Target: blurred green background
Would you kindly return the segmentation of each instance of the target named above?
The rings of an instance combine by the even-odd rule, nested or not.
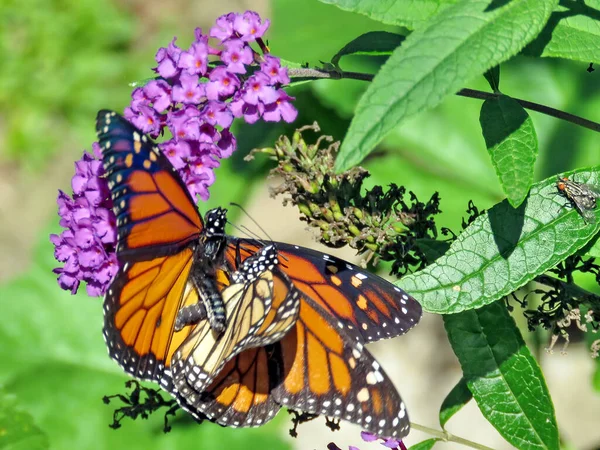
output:
[[[179,415],[170,434],[162,434],[162,414],[156,414],[146,421],[126,422],[121,430],[109,430],[113,407],[101,404],[102,395],[123,392],[126,378],[108,357],[101,334],[102,321],[101,300],[61,292],[51,271],[56,266],[47,234],[59,231],[55,200],[58,188],[69,191],[74,162],[94,140],[94,117],[101,107],[122,111],[129,101],[130,82],[150,77],[156,50],[178,35],[178,44],[184,48],[191,42],[196,25],[208,29],[221,13],[254,9],[273,22],[267,37],[273,54],[292,61],[314,64],[329,60],[346,42],[369,30],[389,29],[363,17],[346,13],[313,0],[212,1],[103,0],[4,0],[0,5],[0,355],[0,449],[148,449],[203,448],[253,449],[324,448],[329,441],[376,448],[361,442],[357,429],[344,424],[341,433],[331,434],[321,422],[301,427],[297,441],[286,436],[290,423],[285,412],[264,428],[234,431],[209,424],[199,426]],[[480,208],[488,208],[503,197],[487,154],[478,121],[481,101],[453,96],[433,111],[422,114],[391,133],[365,164],[372,174],[368,185],[398,183],[415,192],[423,202],[439,190],[442,200],[438,225],[458,231],[470,198]],[[435,427],[439,403],[461,375],[437,317],[426,316],[421,326],[407,337],[374,346],[373,351],[404,394],[414,421]],[[266,189],[267,160],[245,163],[242,158],[254,147],[272,145],[275,138],[293,127],[261,123],[250,126],[241,123],[235,128],[240,150],[219,168],[209,205],[200,205],[201,210],[234,201],[245,205],[273,238],[316,247],[291,208],[282,208],[279,200],[269,199]],[[502,66],[501,90],[505,93],[600,121],[600,70],[588,74],[586,65],[561,60],[517,58]],[[566,357],[538,353],[555,401],[563,439],[577,448],[589,448],[600,441],[599,431],[585,418],[600,414],[600,377],[596,375],[596,392],[591,383],[594,366],[583,345],[574,344]],[[532,112],[541,150],[536,167],[537,180],[574,168],[600,163],[599,134]],[[324,133],[342,139],[365,83],[349,81],[320,81],[292,89],[300,115],[293,128],[318,120]],[[506,445],[470,405],[456,417],[453,432],[499,449]],[[373,71],[381,61],[352,58],[341,62],[346,70]],[[571,376],[579,381],[568,393],[559,387]],[[489,90],[483,76],[465,87]],[[547,344],[547,335],[531,341],[541,349]],[[12,440],[17,435],[28,439]]]

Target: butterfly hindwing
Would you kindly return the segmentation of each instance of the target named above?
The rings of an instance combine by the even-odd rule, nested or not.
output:
[[[196,302],[198,297],[186,281],[193,262],[193,249],[186,249],[181,252],[171,256],[158,257],[148,261],[125,263],[118,273],[105,297],[104,306],[105,319],[104,334],[110,354],[126,372],[137,378],[161,383],[166,389],[170,389],[171,382],[168,374],[171,358],[177,348],[189,334],[189,329],[174,333],[173,325],[179,309],[186,304]]]
[[[272,358],[277,366],[278,379],[272,392],[273,399],[281,406],[305,412],[343,419],[381,436],[404,437],[409,432],[409,423],[405,406],[392,382],[357,337],[345,327],[339,327],[337,322],[309,297],[302,296],[300,314],[295,327],[281,342],[275,344]]]
[[[368,343],[404,334],[418,323],[422,314],[422,308],[414,298],[387,281],[339,258],[309,249],[285,243],[275,243],[280,255],[281,269],[291,280],[296,288],[324,309],[324,311],[341,323],[357,340]],[[240,253],[243,257],[255,251],[258,244],[250,240],[230,238],[226,257],[231,265]]]

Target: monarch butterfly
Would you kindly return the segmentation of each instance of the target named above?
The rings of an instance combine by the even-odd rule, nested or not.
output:
[[[587,223],[594,223],[596,219],[594,212],[597,206],[597,199],[600,198],[600,190],[593,185],[577,182],[566,177],[558,178],[556,185],[560,193],[561,193],[572,203]]]
[[[246,292],[247,284],[231,281],[232,275],[241,269],[244,261],[261,251],[262,244],[254,240],[225,236],[222,229],[224,220],[207,220],[203,223],[185,186],[168,161],[141,132],[113,112],[99,111],[97,127],[116,215],[119,239],[118,256],[122,266],[105,299],[105,335],[111,356],[129,373],[139,378],[157,381],[177,398],[182,407],[195,414],[228,426],[258,426],[270,420],[281,407],[346,419],[380,435],[402,437],[408,433],[409,423],[404,404],[390,380],[364,347],[365,343],[402,334],[417,324],[422,312],[420,305],[410,296],[386,281],[338,258],[290,244],[274,243],[280,263],[273,272],[273,288],[269,294],[272,314],[264,322],[272,321],[292,289],[300,293],[298,319],[282,340],[257,347],[234,347],[236,355],[215,365],[225,364],[220,370],[213,370],[211,384],[195,389],[193,374],[210,359],[201,345],[193,344],[198,329],[206,330],[205,316],[229,298],[228,286],[236,285]],[[185,375],[173,363],[184,359],[189,367]],[[209,289],[193,279],[204,279]],[[173,385],[173,372],[177,376],[178,388]]]
[[[221,291],[226,307],[228,321],[226,329],[222,335],[216,337],[207,321],[203,319],[205,302],[200,302],[193,305],[199,313],[195,321],[197,323],[190,335],[176,351],[173,357],[172,370],[177,389],[187,388],[188,381],[193,384],[193,390],[203,392],[227,362],[247,348],[264,346],[278,341],[290,330],[297,320],[300,304],[298,292],[287,278],[275,268],[278,263],[276,249],[272,244],[261,249],[241,263],[239,269],[232,273],[226,287]],[[283,289],[279,287],[275,293],[284,295],[280,297],[274,296],[274,285],[276,279],[283,283]],[[272,302],[276,302],[276,307],[272,308]]]

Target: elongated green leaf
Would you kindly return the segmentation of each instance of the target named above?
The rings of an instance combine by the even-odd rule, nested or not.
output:
[[[18,408],[14,397],[10,397],[0,390],[0,449],[13,450],[44,450],[49,448],[49,443],[46,435],[36,426],[32,417],[27,413]]]
[[[455,414],[473,398],[472,393],[468,388],[466,379],[463,376],[446,397],[443,402],[440,408],[439,417],[441,427],[444,428],[449,419]]]
[[[341,9],[365,15],[375,20],[392,25],[402,26],[412,30],[420,27],[433,15],[439,12],[448,6],[457,2],[460,0],[419,0],[418,2],[410,1],[386,0],[320,0],[321,2],[335,5]]]
[[[444,323],[451,344],[460,362],[467,384],[484,416],[502,435],[506,440],[519,449],[559,449],[558,432],[554,409],[543,375],[535,359],[527,347],[515,323],[502,302],[497,302],[477,310],[444,316]]]
[[[491,89],[495,92],[499,92],[500,78],[500,66],[496,65],[484,73],[484,76],[490,85]]]
[[[494,99],[488,99],[483,103],[480,116],[480,122],[487,148],[504,192],[510,204],[516,208],[523,202],[533,181],[534,166],[538,152],[538,141],[533,122],[525,110],[517,101],[507,96],[502,95]]]
[[[348,55],[369,55],[373,56],[380,55],[389,55],[407,38],[403,35],[380,31],[372,31],[364,34],[353,40],[347,44],[332,58],[331,63],[337,66],[342,57]]]
[[[435,438],[431,438],[413,445],[408,449],[411,450],[430,450],[435,444],[436,443],[440,441],[440,439]]]
[[[343,171],[359,163],[391,129],[410,117],[424,110],[435,107],[448,95],[456,93],[471,79],[519,52],[529,42],[535,38],[546,22],[557,0],[514,0],[497,7],[490,5],[490,0],[474,0],[449,6],[430,20],[427,25],[411,34],[382,67],[357,105],[356,114],[345,138],[336,161],[336,171]]]
[[[547,24],[536,39],[523,50],[525,54],[534,56],[551,57],[557,57],[580,61],[587,63],[600,61],[600,6],[600,0],[587,0],[585,1],[563,1],[552,14]]]
[[[396,284],[418,299],[426,311],[447,314],[480,307],[493,302],[514,291],[538,275],[544,272],[585,245],[600,230],[600,220],[593,224],[586,222],[574,208],[567,208],[568,201],[558,194],[555,176],[533,185],[527,200],[517,209],[513,209],[506,200],[494,206],[485,214],[477,218],[452,244],[448,252],[426,268],[416,273],[404,277]],[[574,177],[576,181],[600,185],[597,167],[594,171],[578,171]],[[596,213],[599,218],[600,207]]]

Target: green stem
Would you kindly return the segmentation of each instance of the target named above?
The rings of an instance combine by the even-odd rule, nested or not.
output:
[[[375,75],[355,72],[333,71],[310,68],[288,68],[288,73],[291,79],[301,80],[332,79],[352,79],[366,81],[372,81]],[[543,114],[557,118],[600,133],[600,123],[595,122],[557,109],[525,100],[513,98],[526,109],[539,112]],[[504,94],[480,91],[472,89],[462,89],[455,94],[457,95],[484,100],[496,98]]]
[[[418,430],[433,436],[445,442],[453,442],[461,444],[468,447],[480,450],[494,450],[494,449],[478,443],[453,435],[445,430],[439,430],[428,427],[411,422],[411,429]]]

